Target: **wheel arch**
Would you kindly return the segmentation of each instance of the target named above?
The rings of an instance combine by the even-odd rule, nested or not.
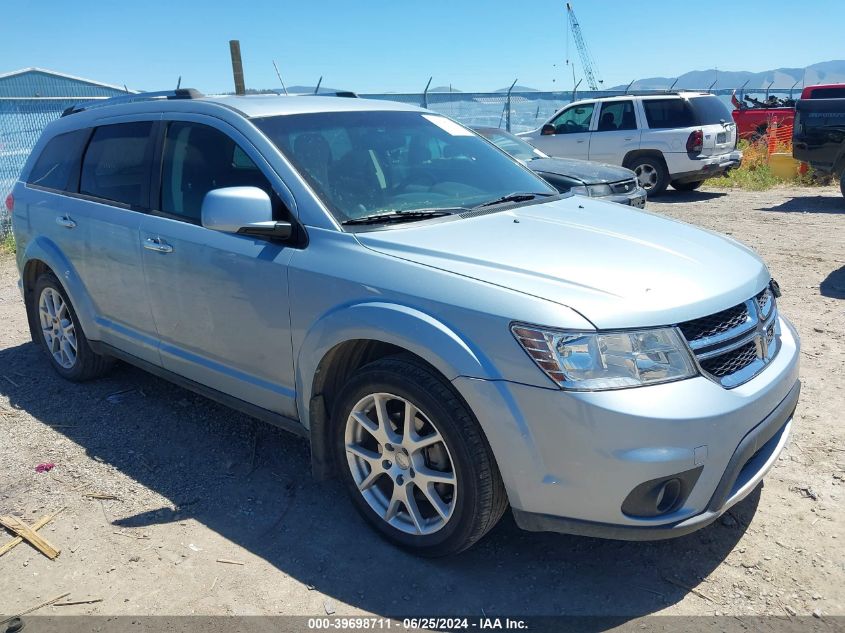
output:
[[[70,300],[85,335],[90,339],[96,339],[97,327],[95,321],[95,311],[86,288],[76,270],[54,242],[40,236],[28,243],[24,254],[21,277],[25,305],[29,306],[38,276],[51,272],[58,280]],[[28,319],[33,340],[36,340],[33,321]]]
[[[639,149],[635,150],[632,150],[627,153],[623,159],[622,166],[629,168],[636,159],[643,157],[650,157],[658,159],[668,168],[665,158],[662,151],[655,149]]]
[[[370,362],[387,356],[404,355],[436,372],[449,382],[460,375],[481,378],[496,377],[491,362],[454,331],[432,317],[415,309],[404,306],[379,303],[366,303],[351,306],[326,315],[315,324],[306,336],[297,354],[297,404],[301,421],[309,428],[312,457],[312,471],[317,479],[326,479],[334,474],[330,451],[330,414],[333,404],[333,397],[355,371]]]

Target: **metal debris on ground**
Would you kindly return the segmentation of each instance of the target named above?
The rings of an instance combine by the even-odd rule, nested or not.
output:
[[[815,501],[818,500],[818,493],[814,491],[811,487],[807,486],[799,486],[792,489],[800,493],[803,497],[811,499]]]

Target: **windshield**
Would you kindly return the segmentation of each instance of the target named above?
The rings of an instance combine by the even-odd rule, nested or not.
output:
[[[497,146],[512,156],[520,160],[527,161],[537,158],[542,158],[546,155],[535,148],[525,141],[511,134],[500,130],[490,129],[478,129],[477,132],[489,140]]]
[[[558,193],[542,180],[465,128],[445,117],[431,113],[400,111],[356,111],[285,115],[254,119],[253,123],[269,137],[305,179],[340,223],[376,214],[405,211],[471,208],[521,191],[547,195]]]

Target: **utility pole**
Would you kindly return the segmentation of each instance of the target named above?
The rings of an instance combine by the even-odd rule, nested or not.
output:
[[[239,40],[229,40],[230,49],[230,53],[232,64],[233,76],[236,95],[245,95],[246,93],[241,53]]]

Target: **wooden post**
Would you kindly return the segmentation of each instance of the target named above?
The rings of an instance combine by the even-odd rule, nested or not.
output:
[[[229,40],[230,51],[235,89],[235,95],[246,95],[244,77],[241,53],[239,40]]]

